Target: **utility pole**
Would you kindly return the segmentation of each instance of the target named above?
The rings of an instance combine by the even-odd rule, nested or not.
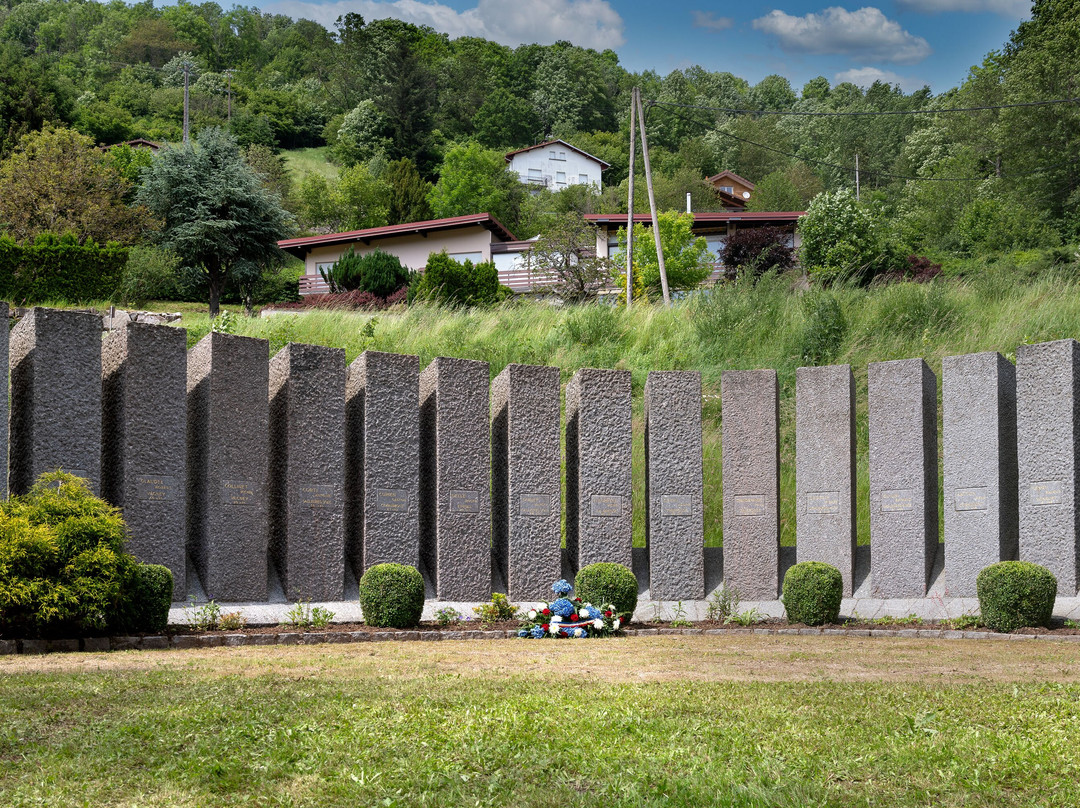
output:
[[[193,66],[190,60],[186,59],[181,64],[184,77],[183,114],[183,127],[182,142],[186,144],[189,140],[190,127],[189,124],[189,79],[191,70]]]
[[[231,123],[231,112],[232,108],[231,99],[231,80],[234,69],[226,69],[224,72],[227,78],[227,120],[230,125]]]
[[[856,198],[858,202],[860,199],[860,185],[859,162],[859,156],[857,152],[855,154],[855,176]]]
[[[639,87],[634,87],[632,91],[630,114],[630,141],[629,164],[628,193],[628,204],[626,254],[626,305],[629,310],[632,300],[632,262],[633,240],[634,188],[634,173],[636,158],[636,146],[635,139],[636,115]]]
[[[636,97],[638,112],[638,120],[640,131],[647,187],[651,213],[654,238],[658,261],[662,292],[665,306],[670,308],[671,300],[658,222],[658,215],[653,186],[645,123],[645,116],[639,91]]]

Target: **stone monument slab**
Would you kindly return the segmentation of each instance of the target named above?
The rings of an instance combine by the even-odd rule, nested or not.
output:
[[[464,359],[438,357],[420,373],[420,424],[421,498],[420,527],[422,554],[429,578],[434,582],[437,599],[450,601],[487,601],[492,593],[491,566],[491,520],[489,396],[489,363]]]
[[[868,371],[870,508],[872,593],[877,598],[925,597],[939,545],[938,500],[937,388],[935,376],[922,358],[871,363]]]
[[[703,469],[700,373],[683,371],[649,372],[644,393],[646,474],[646,530],[650,575],[650,592],[653,600],[677,600],[700,599],[704,598],[703,497]]]
[[[175,601],[186,600],[186,558],[186,381],[187,365],[186,330],[180,328],[129,322],[106,335],[101,346],[102,378],[102,497],[121,509],[130,533],[128,548],[141,562],[164,565],[173,572]]]
[[[943,358],[942,367],[942,420],[944,464],[944,512],[946,593],[955,597],[976,597],[976,576],[985,567],[998,561],[1016,559],[1018,550],[1018,511],[1016,421],[1016,368],[996,351]]]
[[[777,373],[773,370],[725,371],[721,378],[723,498],[723,553],[725,585],[734,589],[746,600],[774,600],[779,594],[779,558],[780,536],[779,507],[779,398]]]
[[[1022,345],[1017,348],[1017,440],[1018,460],[1019,558],[1045,566],[1057,577],[1059,597],[1076,595],[1080,578],[1080,544],[1077,521],[1077,467],[1080,438],[1077,417],[1077,402],[1080,398],[1080,342],[1068,339],[1033,345]]]
[[[34,307],[10,331],[11,410],[10,421],[10,490],[12,494],[25,494],[39,475],[59,468],[86,478],[94,494],[100,494],[101,433],[102,426],[101,316],[81,312]]]
[[[345,355],[344,350],[290,342],[271,359],[269,372],[270,463],[269,484],[270,551],[288,600],[336,601],[344,598],[344,571]]]
[[[264,601],[268,594],[268,341],[211,331],[187,353],[187,495],[188,549],[208,598],[224,601]]]
[[[371,566],[381,563],[398,563],[420,568],[419,511],[419,357],[372,351],[366,351],[349,365],[346,378],[346,451],[345,458],[346,512],[346,557],[358,578]]]
[[[571,566],[575,572],[592,563],[615,562],[632,569],[632,483],[631,372],[622,370],[580,369],[566,386],[566,544]]]
[[[494,562],[506,582],[510,600],[532,601],[551,598],[550,584],[561,577],[561,543],[560,372],[554,367],[509,364],[493,381],[491,387],[492,526]]]
[[[857,539],[855,513],[855,384],[850,365],[797,368],[796,374],[796,561],[819,561],[838,567],[843,578],[845,597],[853,594],[855,550]]]

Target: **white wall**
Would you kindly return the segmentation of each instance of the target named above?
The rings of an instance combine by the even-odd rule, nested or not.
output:
[[[552,145],[513,155],[508,167],[517,173],[523,183],[541,185],[530,181],[530,177],[541,177],[545,186],[552,190],[558,190],[581,182],[581,175],[585,175],[588,183],[601,187],[601,163],[557,143]],[[564,177],[560,185],[560,172]],[[555,153],[555,160],[550,156]]]
[[[425,237],[416,233],[372,240],[370,246],[358,241],[351,244],[340,244],[315,247],[307,255],[305,262],[305,275],[319,277],[318,266],[322,264],[333,264],[351,245],[357,254],[363,255],[373,252],[376,247],[399,258],[404,265],[414,270],[422,270],[426,265],[429,255],[445,249],[448,253],[476,261],[478,257],[483,261],[491,260],[491,246],[493,233],[480,226],[432,232]]]

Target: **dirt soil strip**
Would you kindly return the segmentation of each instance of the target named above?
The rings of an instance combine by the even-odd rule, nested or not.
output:
[[[714,682],[786,681],[868,681],[955,684],[983,682],[1080,682],[1080,644],[1026,641],[964,642],[935,639],[779,636],[664,636],[576,641],[466,641],[444,644],[408,643],[302,646],[276,646],[142,652],[82,653],[0,657],[0,675],[81,671],[156,672],[181,669],[193,675],[290,676],[419,678],[438,675],[506,677],[519,676],[547,683],[555,675],[568,682],[579,676],[616,683],[679,681]]]

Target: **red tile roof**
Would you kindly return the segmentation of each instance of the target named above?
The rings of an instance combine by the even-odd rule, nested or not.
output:
[[[704,212],[694,213],[694,227],[706,226],[713,223],[724,223],[733,221],[790,223],[794,222],[806,213],[801,211],[767,212],[726,211],[722,212]],[[613,223],[625,227],[627,219],[627,214],[584,214],[585,220],[596,224]],[[634,214],[634,224],[642,224],[651,225],[651,214]]]
[[[603,170],[612,167],[609,163],[586,152],[560,139],[550,140],[531,146],[508,152],[505,156],[508,163],[513,157],[518,154],[542,148],[556,144],[560,144],[573,151],[597,162],[601,164]]]
[[[302,259],[312,247],[349,243],[359,241],[369,242],[373,240],[413,234],[420,234],[480,225],[489,230],[501,241],[513,241],[517,238],[497,219],[489,213],[469,215],[380,227],[322,235],[282,240],[277,243],[280,248]]]

